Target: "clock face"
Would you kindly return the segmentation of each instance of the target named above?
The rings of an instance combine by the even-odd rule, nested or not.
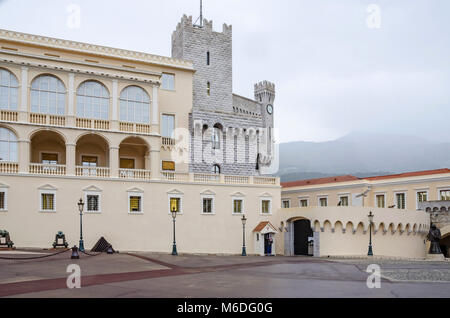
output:
[[[267,104],[267,110],[268,114],[272,115],[273,113],[273,106],[269,104],[268,106]]]

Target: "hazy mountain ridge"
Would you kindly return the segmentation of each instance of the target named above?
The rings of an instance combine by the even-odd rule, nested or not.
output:
[[[396,135],[384,135],[361,133],[352,133],[334,141],[322,142],[295,142],[280,144],[280,169],[278,174],[284,182],[297,180],[350,174],[360,177],[414,171],[438,169],[450,167],[450,143],[435,143],[419,137]]]

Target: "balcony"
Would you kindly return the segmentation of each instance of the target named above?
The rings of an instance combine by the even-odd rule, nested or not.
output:
[[[17,174],[19,170],[19,164],[14,162],[0,162],[0,173],[11,174]]]
[[[271,177],[231,176],[222,175],[216,174],[201,174],[187,173],[165,172],[161,172],[161,177],[163,181],[174,182],[180,182],[203,183],[223,184],[244,185],[250,185],[279,186],[280,182],[279,178]]]
[[[88,177],[97,178],[109,178],[110,176],[110,168],[104,167],[94,167],[80,166],[76,166],[76,176]]]
[[[79,128],[83,128],[101,130],[110,130],[110,121],[108,120],[91,119],[81,118],[76,118],[76,127]]]
[[[152,132],[151,127],[151,126],[147,124],[143,124],[124,122],[119,122],[119,130],[123,132],[140,133],[149,134]]]
[[[43,125],[60,126],[66,126],[66,119],[64,116],[52,115],[44,114],[30,113],[29,115],[29,119],[30,123]]]
[[[119,169],[119,178],[123,179],[138,180],[151,180],[151,171],[147,170],[131,169]]]
[[[0,111],[0,119],[1,121],[16,122],[18,121],[18,113],[17,111],[1,110]]]
[[[64,165],[50,164],[37,164],[33,163],[29,165],[29,172],[30,174],[39,175],[66,175],[66,166]]]

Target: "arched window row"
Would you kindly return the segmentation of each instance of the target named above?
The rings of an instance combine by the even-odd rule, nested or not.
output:
[[[33,79],[30,90],[30,111],[33,113],[64,116],[66,112],[66,97],[67,93],[65,85],[60,79],[53,75],[47,74],[42,74]],[[107,89],[102,83],[93,80],[89,80],[80,84],[76,91],[76,113],[78,117],[91,119],[108,120],[110,111],[110,94]],[[119,100],[120,104],[119,111],[120,120],[122,121],[146,124],[150,124],[150,97],[146,91],[141,87],[132,85],[125,88],[121,91]],[[0,67],[0,110],[18,111],[19,82],[16,76],[11,72]]]

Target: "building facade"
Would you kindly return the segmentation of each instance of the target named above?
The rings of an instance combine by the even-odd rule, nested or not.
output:
[[[429,230],[430,220],[440,228],[443,236],[441,243],[444,254],[448,257],[450,229],[448,205],[450,198],[450,169],[434,170],[364,178],[358,178],[351,175],[283,183],[281,216],[291,234],[286,234],[285,241],[286,254],[303,253],[305,242],[295,241],[295,233],[301,230],[302,223],[306,222],[311,229],[310,237],[315,236],[316,254],[325,255],[364,255],[367,251],[369,221],[367,216],[371,210],[375,215],[373,222],[374,247],[378,255],[426,258],[427,251],[426,236]]]
[[[85,203],[83,222],[85,246],[90,249],[102,235],[118,250],[164,252],[170,251],[172,242],[172,210],[177,211],[177,239],[180,253],[215,253],[238,254],[242,247],[242,216],[246,214],[248,229],[246,233],[249,253],[256,253],[251,230],[260,223],[272,220],[281,203],[279,179],[238,171],[233,175],[226,170],[214,171],[209,167],[194,169],[191,162],[191,142],[177,138],[182,134],[192,135],[196,65],[183,58],[167,57],[4,30],[0,30],[0,229],[8,230],[17,247],[50,247],[56,233],[63,230],[71,245],[77,244],[79,236],[79,218],[77,202],[81,197]],[[215,118],[210,121],[221,122],[225,128],[225,122]]]
[[[195,72],[193,79],[193,102],[192,115],[190,119],[191,137],[194,141],[191,145],[191,172],[219,172],[235,175],[252,175],[256,176],[264,174],[265,169],[273,163],[274,159],[273,143],[275,84],[265,81],[255,84],[254,91],[254,100],[234,94],[232,90],[232,27],[224,24],[221,32],[214,32],[213,27],[213,22],[205,19],[200,25],[193,24],[192,17],[184,16],[172,36],[172,57],[185,60],[192,61]]]

